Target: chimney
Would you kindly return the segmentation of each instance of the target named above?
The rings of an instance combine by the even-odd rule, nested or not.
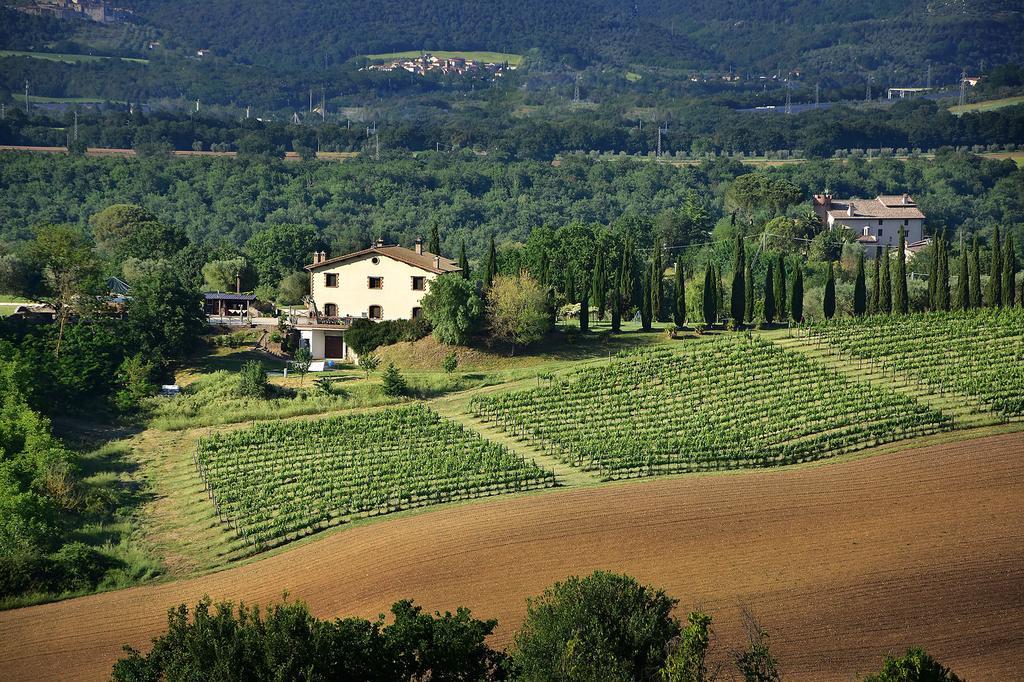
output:
[[[852,201],[848,204],[847,215],[851,217],[854,216],[854,209]]]
[[[826,210],[831,209],[831,205],[833,197],[831,193],[826,192],[823,197],[823,205]]]
[[[384,242],[382,238],[377,238],[379,239],[376,239],[373,245],[375,247],[382,247],[384,246]]]
[[[434,265],[435,269],[440,269],[440,256],[435,254],[434,259]]]
[[[908,194],[904,193],[902,197],[902,201],[903,205],[907,205],[911,203],[910,198]]]
[[[423,240],[421,237],[417,237],[415,241],[415,251],[417,255],[423,255]]]

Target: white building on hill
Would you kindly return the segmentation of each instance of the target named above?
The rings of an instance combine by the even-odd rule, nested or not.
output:
[[[377,242],[367,249],[332,258],[321,252],[314,255],[314,262],[305,268],[310,274],[310,301],[305,315],[296,319],[295,324],[303,343],[307,344],[314,359],[331,359],[344,360],[354,358],[345,342],[345,333],[354,319],[389,320],[418,318],[421,314],[420,302],[432,280],[442,274],[462,271],[455,262],[424,250],[422,240],[417,239],[414,249]]]
[[[813,207],[824,228],[831,229],[844,228],[856,235],[856,241],[864,246],[866,257],[873,258],[881,254],[886,246],[898,248],[900,227],[905,230],[907,250],[912,253],[926,243],[924,235],[924,215],[909,195],[880,195],[873,199],[836,199],[830,193],[813,196]]]

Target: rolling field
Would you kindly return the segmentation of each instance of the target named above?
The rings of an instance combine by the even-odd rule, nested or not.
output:
[[[741,614],[749,611],[769,632],[785,680],[847,680],[880,667],[884,653],[919,644],[969,680],[1013,679],[1024,656],[1024,591],[1024,470],[1020,465],[1024,435],[1016,433],[896,452],[821,466],[639,481],[475,502],[346,529],[257,562],[189,580],[144,587],[0,613],[0,675],[11,680],[105,680],[124,643],[142,647],[165,626],[166,608],[203,596],[262,603],[280,600],[283,592],[307,602],[317,617],[375,616],[399,598],[412,597],[429,610],[470,606],[476,616],[500,620],[494,643],[506,646],[525,613],[525,599],[560,578],[601,568],[630,573],[680,598],[680,611],[700,607],[713,614],[717,656],[744,644]]]
[[[748,340],[736,335],[690,346],[679,352],[666,349],[629,354],[604,367],[582,369],[566,380],[521,392],[478,398],[471,404],[476,415],[556,456],[562,462],[596,472],[604,479],[627,478],[668,473],[793,464],[935,432],[952,426],[944,415],[903,395],[857,381],[757,336]]]
[[[957,115],[969,112],[990,111],[1006,107],[1024,104],[1024,95],[1004,98],[989,100],[961,105],[955,105],[950,107],[950,112]]]
[[[61,62],[71,64],[83,62],[92,62],[111,59],[117,59],[128,62],[147,64],[150,60],[139,58],[116,57],[91,55],[39,52],[12,50],[0,50],[0,58],[7,57],[26,57],[51,61]]]
[[[496,63],[507,62],[512,66],[518,66],[523,61],[523,56],[518,54],[483,51],[464,51],[430,50],[429,54],[443,59],[462,58],[469,60],[476,60],[487,63]],[[410,51],[363,55],[356,58],[377,62],[388,61],[400,59],[418,58],[423,54],[424,50],[412,50]]]

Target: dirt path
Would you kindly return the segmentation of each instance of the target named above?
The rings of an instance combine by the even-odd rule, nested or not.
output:
[[[317,616],[376,615],[398,598],[412,597],[431,610],[467,605],[479,616],[500,619],[495,644],[506,645],[525,612],[525,598],[566,575],[602,568],[628,572],[679,597],[681,611],[698,605],[714,614],[719,655],[742,642],[741,612],[749,611],[768,629],[787,680],[845,680],[879,667],[884,652],[918,643],[971,681],[1013,679],[1024,656],[1024,452],[1024,434],[1016,433],[806,468],[630,482],[479,502],[355,527],[251,564],[194,579],[0,613],[0,679],[104,679],[125,642],[141,647],[164,628],[166,608],[208,594],[214,598],[264,602],[279,599],[283,591],[308,602]]]

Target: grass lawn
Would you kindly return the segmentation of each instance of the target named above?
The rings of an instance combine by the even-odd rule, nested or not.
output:
[[[990,111],[1006,107],[1024,104],[1024,95],[989,100],[961,105],[950,106],[950,110],[953,114],[958,115],[969,112]]]
[[[491,63],[507,62],[512,66],[517,66],[522,63],[523,56],[518,54],[481,51],[462,51],[432,50],[428,54],[441,58],[461,58]],[[417,50],[378,54],[362,55],[358,58],[377,62],[419,57],[425,51]]]
[[[72,64],[82,62],[91,62],[109,59],[119,59],[123,61],[146,64],[150,61],[146,59],[75,54],[39,52],[12,50],[0,50],[0,57],[27,57],[52,61],[62,62]]]

